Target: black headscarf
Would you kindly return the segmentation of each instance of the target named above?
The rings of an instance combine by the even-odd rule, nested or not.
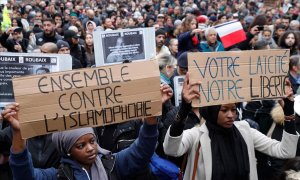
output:
[[[211,140],[212,162],[212,180],[249,180],[249,175],[250,169],[248,153],[246,144],[242,136],[234,124],[231,128],[224,128],[217,124],[218,115],[221,107],[221,105],[216,106],[212,106],[200,108],[200,115],[206,119],[206,125],[209,131],[209,136]]]

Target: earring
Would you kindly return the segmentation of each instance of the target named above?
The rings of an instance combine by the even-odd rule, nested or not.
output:
[[[72,155],[69,153],[66,155],[70,157]]]

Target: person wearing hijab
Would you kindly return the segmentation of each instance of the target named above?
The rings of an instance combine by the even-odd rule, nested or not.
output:
[[[191,108],[191,101],[195,98],[199,98],[199,92],[195,91],[192,87],[201,83],[198,82],[189,84],[189,74],[187,74],[185,80],[182,92],[182,105],[178,113],[174,122],[168,130],[163,143],[165,154],[177,157],[182,155],[188,152],[188,157],[186,169],[184,176],[185,180],[205,179],[210,180],[254,180],[258,179],[257,175],[255,154],[254,149],[277,158],[291,158],[295,157],[299,137],[296,133],[294,121],[285,121],[284,125],[285,129],[281,142],[271,139],[261,133],[255,129],[251,128],[246,121],[235,121],[237,118],[237,107],[234,103],[230,104],[211,106],[200,108],[200,114],[206,121],[202,126],[183,131],[186,117]]]
[[[103,157],[111,152],[109,152],[100,148],[97,143],[95,135],[92,128],[84,128],[54,133],[52,136],[53,143],[57,149],[61,156],[61,163],[66,164],[72,169],[72,173],[68,174],[67,171],[63,171],[62,178],[59,176],[61,175],[58,170],[54,168],[42,169],[34,168],[30,152],[26,149],[26,140],[22,139],[20,131],[20,126],[18,118],[19,104],[15,103],[6,107],[6,109],[2,112],[2,116],[10,123],[12,130],[13,137],[10,157],[9,161],[13,174],[14,179],[25,179],[50,180],[58,179],[93,180],[102,179],[100,180],[116,179],[129,179],[133,176],[142,171],[147,167],[154,152],[158,137],[157,122],[156,118],[153,117],[145,119],[144,123],[140,130],[138,139],[129,147],[120,152],[111,155],[109,159],[102,160]],[[168,88],[163,88],[165,92],[169,93]]]

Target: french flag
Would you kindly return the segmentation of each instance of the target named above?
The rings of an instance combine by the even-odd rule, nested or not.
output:
[[[240,22],[236,20],[228,22],[224,23],[223,23],[219,25],[215,26],[215,28],[221,40],[224,47],[226,48],[243,41],[246,40],[246,35]]]

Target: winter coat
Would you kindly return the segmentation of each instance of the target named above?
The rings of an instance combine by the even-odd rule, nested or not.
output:
[[[130,179],[130,176],[138,173],[147,167],[154,152],[158,136],[157,125],[149,125],[145,124],[141,127],[138,139],[128,148],[118,153],[114,154],[115,158],[114,170],[110,172],[116,172],[117,179]],[[43,169],[38,169],[33,167],[31,155],[26,148],[24,151],[17,154],[11,152],[10,160],[9,160],[15,180],[33,179],[40,180],[57,180],[57,169],[53,168]],[[62,162],[71,164],[76,167],[72,169],[76,175],[75,179],[80,180],[86,180],[90,179],[89,174],[85,172],[81,166],[74,161],[70,159],[63,158]],[[112,177],[109,173],[107,177]],[[101,154],[98,155],[101,157]]]
[[[195,44],[195,46],[192,39],[193,37],[191,35],[191,31],[189,31],[187,32],[181,33],[178,37],[178,50],[177,57],[178,57],[184,52],[194,50],[194,49],[198,49],[200,51],[202,50],[197,48],[199,48],[198,44]]]
[[[209,45],[207,41],[202,41],[200,44],[200,48],[201,48],[203,52],[218,52],[226,50],[224,48],[224,47],[220,41],[217,41],[217,43],[215,47]]]
[[[62,40],[62,37],[60,35],[56,34],[54,36],[48,37],[44,35],[44,32],[40,32],[40,33],[35,34],[36,40],[36,45],[38,46],[42,46],[44,44],[48,42],[51,42],[56,44],[58,40]]]
[[[193,166],[195,159],[195,153],[200,140],[201,145],[199,159],[197,168],[196,177],[195,179],[204,180],[204,179],[209,180],[212,178],[212,165],[211,142],[209,136],[209,132],[205,123],[200,127],[195,127],[189,130],[184,131],[180,136],[176,137],[170,137],[170,127],[166,135],[164,143],[164,149],[166,154],[171,155],[176,157],[181,156],[188,151],[188,158],[187,165],[184,177],[185,180],[190,180],[192,176],[193,170]],[[254,129],[250,128],[249,124],[245,121],[237,121],[233,123],[237,128],[243,137],[247,146],[249,158],[250,168],[249,180],[257,180],[257,170],[256,166],[255,149],[259,151],[278,158],[290,158],[295,157],[297,145],[297,142],[300,136],[290,134],[284,131],[282,141],[280,142],[271,139],[267,137],[258,131]]]

